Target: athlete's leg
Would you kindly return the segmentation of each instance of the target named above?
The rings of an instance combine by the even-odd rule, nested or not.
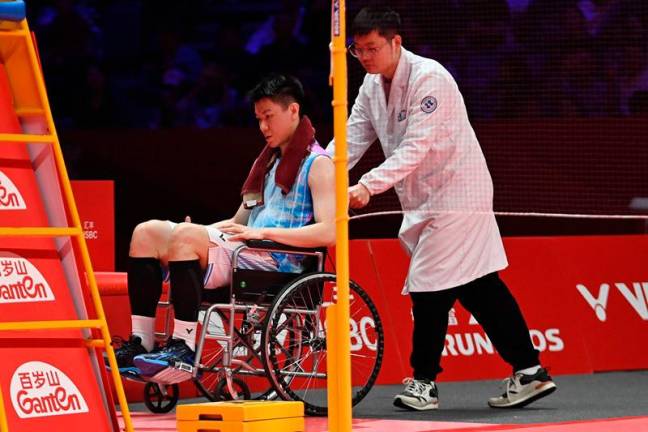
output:
[[[128,278],[129,297],[133,319],[133,333],[142,339],[142,345],[149,351],[153,348],[154,340],[154,319],[158,302],[162,291],[162,265],[166,265],[168,244],[172,231],[172,225],[166,221],[152,220],[140,224],[136,227],[132,235],[129,255]]]
[[[195,336],[197,325],[198,310],[200,305],[204,282],[203,277],[209,252],[210,242],[206,227],[202,225],[187,223],[180,223],[173,231],[169,244],[168,262],[170,275],[172,303],[174,307],[175,317],[173,339],[183,339],[191,349],[195,350]]]
[[[133,232],[130,246],[128,268],[128,291],[131,310],[132,331],[128,342],[124,343],[116,352],[117,361],[120,368],[128,368],[133,366],[133,358],[137,355],[151,351],[154,346],[154,329],[156,308],[162,291],[162,275],[161,262],[165,264],[168,245],[172,230],[172,225],[165,221],[151,220],[138,225]]]

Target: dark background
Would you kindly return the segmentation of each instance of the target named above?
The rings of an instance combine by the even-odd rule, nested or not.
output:
[[[181,220],[188,213],[196,222],[207,223],[231,216],[239,204],[238,190],[262,144],[246,93],[263,74],[272,71],[290,72],[302,80],[307,91],[306,110],[317,128],[319,141],[325,145],[331,137],[331,92],[328,86],[330,23],[329,0],[186,0],[179,2],[141,0],[28,1],[28,20],[37,38],[51,104],[71,179],[112,179],[116,181],[117,267],[123,269],[131,230],[137,223],[150,218]],[[630,215],[648,211],[629,208],[633,198],[648,197],[648,6],[641,0],[396,0],[371,4],[389,4],[402,14],[404,47],[442,62],[457,80],[495,183],[495,210],[502,212],[580,213]],[[635,233],[647,231],[645,221],[540,218],[514,216],[498,218],[504,235],[541,235]],[[401,217],[383,216],[351,221],[351,237],[393,237]],[[390,191],[374,199],[367,212],[399,210],[396,196]],[[351,106],[363,74],[357,62],[349,56],[349,100]],[[383,159],[375,145],[352,174],[352,181]],[[369,2],[351,1],[347,3],[349,18]]]
[[[495,210],[510,212],[577,213],[630,215],[639,213],[629,209],[630,200],[637,195],[648,196],[648,152],[645,147],[648,140],[648,123],[642,119],[623,119],[538,120],[516,121],[479,121],[474,124],[492,173],[495,190]],[[116,183],[117,267],[124,268],[131,231],[137,223],[152,218],[182,221],[185,215],[191,215],[194,222],[209,223],[232,216],[240,203],[239,191],[262,144],[259,134],[254,128],[222,129],[205,131],[176,129],[160,131],[118,130],[65,132],[61,140],[81,150],[77,156],[85,162],[77,167],[76,178],[91,179],[114,179]],[[503,236],[643,233],[648,232],[645,220],[573,219],[510,216],[498,218]],[[401,216],[376,216],[350,222],[350,238],[396,237]],[[374,198],[366,212],[398,210],[398,200],[391,190]],[[357,180],[369,161],[380,160],[381,150],[375,144],[362,162],[351,173],[351,181]],[[317,135],[325,143],[331,135],[331,128],[322,128]]]

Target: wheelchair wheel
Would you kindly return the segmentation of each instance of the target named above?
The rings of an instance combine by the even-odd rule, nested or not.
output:
[[[176,405],[179,398],[179,388],[178,384],[167,385],[163,387],[159,384],[151,382],[146,382],[144,389],[144,403],[149,410],[154,413],[169,413]]]
[[[327,415],[326,334],[325,309],[321,303],[333,301],[336,276],[330,273],[314,273],[303,276],[283,289],[276,298],[266,317],[263,345],[266,370],[269,378],[283,399],[303,401],[306,413],[312,415]],[[375,306],[366,292],[354,282],[350,281],[350,315],[352,402],[354,406],[365,397],[375,382],[381,366],[384,346],[384,336],[381,322]]]
[[[273,387],[266,378],[260,349],[261,343],[261,334],[259,329],[243,332],[241,330],[243,319],[237,316],[235,321],[234,334],[237,340],[234,346],[232,357],[237,360],[250,366],[260,371],[257,376],[247,374],[243,367],[232,367],[232,373],[236,376],[235,381],[240,381],[246,390],[244,399],[256,399],[265,400],[274,399],[276,394]],[[223,380],[223,358],[225,343],[211,339],[206,339],[204,345],[200,362],[202,366],[194,383],[200,393],[210,401],[220,401],[223,389],[218,387]],[[227,314],[220,310],[215,310],[210,319],[208,333],[224,335],[229,331],[229,319]],[[198,333],[202,331],[202,324],[199,323]],[[202,323],[202,317],[198,321]]]
[[[232,382],[234,389],[238,394],[237,400],[251,400],[251,395],[250,390],[246,383],[242,380],[238,378],[233,378]],[[223,378],[217,383],[215,390],[215,394],[219,401],[229,401],[234,400],[227,386],[227,381]]]

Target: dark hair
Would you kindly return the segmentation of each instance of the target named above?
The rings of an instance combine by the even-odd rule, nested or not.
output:
[[[261,79],[250,92],[249,96],[253,104],[267,97],[274,102],[280,104],[285,108],[291,103],[295,102],[300,105],[300,114],[301,116],[304,99],[304,91],[301,82],[293,76],[280,74],[271,74]]]
[[[401,21],[399,14],[392,9],[387,7],[374,7],[370,6],[362,9],[356,16],[353,21],[351,28],[351,36],[365,36],[373,31],[377,31],[379,35],[389,39],[400,33]]]

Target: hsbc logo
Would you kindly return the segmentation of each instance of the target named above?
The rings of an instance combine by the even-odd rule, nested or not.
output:
[[[613,284],[616,289],[643,320],[648,320],[648,282],[632,282],[632,289],[624,283],[615,283]],[[577,284],[576,287],[581,295],[595,312],[596,316],[601,322],[605,322],[607,318],[607,306],[611,288],[610,284],[604,283],[599,286],[598,292],[594,295],[584,284]]]
[[[54,301],[55,297],[49,285],[46,280],[36,267],[27,259],[13,255],[11,256],[6,252],[0,252],[0,304],[37,302]]]
[[[47,363],[36,361],[32,361],[23,364],[17,368],[12,377],[10,385],[10,393],[11,401],[16,412],[20,418],[31,418],[84,413],[88,412],[88,406],[78,388],[67,375],[57,368]]]
[[[27,208],[24,200],[18,189],[12,181],[0,170],[0,210],[23,210]]]

